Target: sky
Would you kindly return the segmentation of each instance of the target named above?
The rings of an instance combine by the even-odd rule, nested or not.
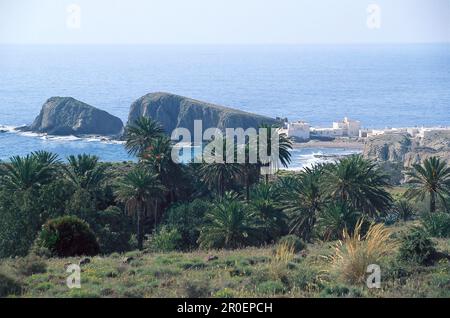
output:
[[[407,43],[450,42],[450,0],[269,0],[0,0],[0,43],[41,44],[293,44],[316,43],[332,44],[341,43]]]

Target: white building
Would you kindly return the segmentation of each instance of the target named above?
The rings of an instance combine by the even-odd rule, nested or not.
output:
[[[355,137],[359,137],[359,133],[361,128],[361,125],[360,121],[351,120],[346,117],[345,117],[343,121],[337,122],[333,122],[333,129],[337,130],[341,130],[343,131],[343,135],[341,136]]]
[[[315,137],[328,138],[333,138],[342,137],[344,133],[344,130],[340,128],[312,128],[311,131],[311,135],[312,133]]]
[[[310,127],[309,123],[302,121],[298,121],[296,122],[288,123],[287,126],[287,133],[288,137],[293,137],[297,139],[304,140],[309,140],[310,138]]]

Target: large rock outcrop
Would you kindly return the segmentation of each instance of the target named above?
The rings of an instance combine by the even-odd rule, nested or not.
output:
[[[77,100],[71,97],[51,97],[43,105],[40,113],[32,124],[23,129],[39,133],[46,133],[52,135],[90,135],[119,136],[123,131],[123,122],[118,118],[104,111]]]
[[[401,163],[404,168],[410,167],[414,164],[419,163],[432,156],[436,156],[441,158],[450,162],[450,131],[439,130],[426,133],[424,137],[413,137],[406,133],[395,133],[397,134],[387,133],[381,135],[368,138],[365,144],[363,155],[367,158],[380,162],[384,162]]]
[[[192,99],[177,95],[159,92],[157,93],[151,93],[141,97],[132,104],[129,115],[128,123],[132,123],[138,118],[142,116],[150,117],[160,123],[163,127],[165,132],[170,135],[175,128],[187,128],[192,134],[194,129],[194,120],[202,120],[202,126],[203,130],[213,127],[216,127],[224,131],[225,128],[241,128],[246,129],[251,127],[256,128],[264,123],[269,124],[273,124],[277,122],[275,119],[238,110]]]

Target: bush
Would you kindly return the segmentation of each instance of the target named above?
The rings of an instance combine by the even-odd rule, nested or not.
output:
[[[61,257],[65,257],[85,255],[93,256],[99,253],[99,245],[93,232],[85,221],[73,216],[66,216],[50,220],[45,224],[44,224],[38,237],[37,244],[38,246],[48,248],[52,254]]]
[[[401,245],[399,251],[399,256],[400,260],[426,265],[430,263],[432,259],[436,252],[435,247],[435,243],[431,239],[429,235],[423,228],[415,227],[410,231],[403,236]]]
[[[280,238],[277,243],[278,246],[283,245],[287,245],[294,248],[294,252],[297,253],[305,249],[306,247],[306,245],[298,236],[294,235],[287,235]]]
[[[446,213],[426,213],[421,220],[422,225],[424,228],[431,236],[441,238],[450,238],[450,214]]]
[[[157,252],[168,252],[173,251],[179,249],[182,241],[182,238],[177,229],[170,229],[166,226],[162,226],[150,239],[149,246],[150,250]]]
[[[103,211],[98,211],[90,222],[91,227],[98,239],[100,250],[102,254],[110,254],[114,252],[122,253],[131,249],[130,242],[132,231],[130,218],[126,215],[117,207],[112,206]]]
[[[5,273],[0,272],[0,297],[6,297],[10,295],[19,295],[21,292],[21,288],[22,290],[20,283]]]

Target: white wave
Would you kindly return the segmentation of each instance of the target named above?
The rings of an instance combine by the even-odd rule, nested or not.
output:
[[[43,140],[55,142],[72,142],[77,141],[94,142],[98,142],[108,144],[124,144],[124,141],[112,139],[108,137],[98,136],[75,136],[73,135],[65,136],[49,135],[45,133],[38,133],[27,131],[21,131],[17,129],[26,126],[24,125],[17,126],[5,125],[0,125],[0,131],[4,131],[6,133],[13,133],[21,136],[39,138]]]

